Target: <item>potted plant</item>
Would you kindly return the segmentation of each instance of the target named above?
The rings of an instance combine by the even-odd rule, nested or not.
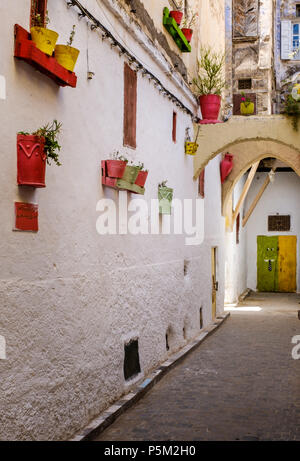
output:
[[[140,170],[139,166],[133,164],[132,160],[129,165],[127,163],[126,165],[124,173],[121,179],[131,184],[135,184],[136,180]]]
[[[243,115],[250,115],[254,113],[254,104],[250,99],[246,97],[244,92],[241,93],[241,94],[240,113]]]
[[[295,131],[298,131],[298,124],[300,117],[300,103],[298,100],[294,99],[292,95],[290,93],[286,98],[283,112],[287,117],[291,118],[291,120],[292,126]]]
[[[55,48],[55,57],[58,63],[68,70],[72,72],[73,72],[78,56],[80,51],[72,46],[73,40],[74,42],[75,32],[75,25],[73,25],[69,38],[67,45],[56,45]]]
[[[144,170],[144,164],[140,162],[138,166],[139,170],[135,183],[135,184],[141,187],[144,187],[148,174],[148,170]]]
[[[107,169],[107,173],[109,177],[116,178],[122,178],[125,170],[126,165],[128,162],[127,158],[120,154],[118,150],[112,154],[112,159],[108,160],[106,160]]]
[[[188,7],[188,11],[184,18],[183,23],[182,33],[183,33],[188,42],[190,42],[192,38],[193,31],[192,27],[195,25],[198,18],[198,13],[193,13],[192,9]]]
[[[183,0],[177,0],[177,10],[172,10],[169,15],[175,20],[178,26],[180,26],[182,20],[183,14]]]
[[[224,54],[213,52],[211,48],[207,47],[208,48],[201,48],[200,53],[200,58],[198,61],[198,77],[193,79],[193,81],[196,90],[199,95],[199,101],[201,109],[202,118],[206,120],[217,121],[220,109],[221,101],[221,92],[225,85],[225,81],[223,77],[223,70],[225,59]]]
[[[223,184],[225,180],[232,170],[233,168],[233,155],[227,152],[224,157],[220,164],[221,182]]]
[[[36,47],[47,55],[52,56],[59,34],[56,32],[46,28],[46,27],[50,21],[48,15],[47,11],[46,14],[45,21],[41,16],[41,14],[35,14],[37,4],[37,0],[32,0],[32,10],[33,14],[32,15],[31,22],[33,25],[30,30],[31,34],[31,40],[35,43]]]
[[[57,140],[62,125],[55,120],[50,124],[48,124],[31,133],[25,132],[19,132],[17,136],[17,167],[18,171],[17,176],[17,181],[19,185],[27,185],[35,187],[45,187],[45,176],[46,162],[50,165],[52,159],[58,166],[62,165],[59,161],[59,152],[61,148]]]
[[[167,182],[167,180],[163,180],[158,186],[159,211],[160,214],[166,214],[170,215],[171,213],[172,205],[173,193],[173,189],[166,186]]]

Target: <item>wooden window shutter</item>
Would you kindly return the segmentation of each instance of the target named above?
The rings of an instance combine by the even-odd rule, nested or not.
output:
[[[236,220],[236,244],[239,244],[240,228],[240,213],[239,213]]]
[[[199,193],[200,197],[205,198],[205,167],[201,172],[199,176]]]
[[[31,4],[30,23],[30,27],[34,26],[35,24],[35,18],[38,13],[40,15],[44,26],[46,25],[45,22],[47,11],[47,0],[31,0]]]
[[[281,59],[286,60],[287,60],[291,59],[292,45],[292,28],[291,21],[289,20],[282,20],[281,23]]]
[[[136,121],[137,99],[137,73],[129,67],[127,63],[125,63],[124,68],[124,126],[123,141],[124,145],[129,147],[136,148]]]
[[[177,113],[175,112],[173,112],[173,116],[172,129],[172,139],[175,144],[176,142],[177,125]]]

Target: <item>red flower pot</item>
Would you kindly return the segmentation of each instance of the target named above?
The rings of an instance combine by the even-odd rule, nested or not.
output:
[[[188,28],[182,28],[181,30],[185,37],[188,42],[190,42],[192,38],[193,30]]]
[[[116,178],[122,178],[125,170],[126,164],[126,162],[121,160],[106,160],[107,169],[107,173],[109,177]]]
[[[221,96],[212,94],[210,95],[202,95],[199,99],[201,111],[203,119],[208,120],[217,120],[218,118],[219,113],[221,104]]]
[[[148,171],[144,171],[140,170],[138,174],[137,179],[136,178],[135,184],[141,187],[144,187],[148,174]]]
[[[176,11],[170,11],[169,15],[173,18],[174,18],[176,22],[178,25],[179,26],[182,20],[183,14],[182,12],[178,11],[174,10]]]
[[[46,159],[47,157],[44,151],[45,138],[32,135],[25,135],[17,134],[17,181],[19,185],[26,185],[34,187],[46,187],[45,182]]]
[[[224,158],[220,164],[221,180],[222,185],[231,171],[233,167],[233,155],[226,153]]]

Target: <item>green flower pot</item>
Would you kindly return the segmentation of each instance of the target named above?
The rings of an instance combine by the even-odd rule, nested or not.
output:
[[[173,189],[171,188],[165,187],[161,187],[158,189],[159,209],[159,213],[161,214],[165,214],[170,215],[172,210]]]
[[[140,170],[139,167],[135,166],[130,166],[126,165],[126,166],[122,179],[123,180],[131,184],[134,184],[137,178],[138,174]]]
[[[243,115],[250,115],[254,114],[254,103],[252,102],[246,105],[244,102],[241,102],[240,105],[240,113]]]

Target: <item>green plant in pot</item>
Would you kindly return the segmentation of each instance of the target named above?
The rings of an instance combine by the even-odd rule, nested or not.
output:
[[[30,30],[31,34],[31,40],[35,43],[36,47],[47,55],[52,56],[59,35],[58,33],[47,28],[47,26],[50,21],[48,15],[47,11],[44,19],[39,12],[37,14],[37,0],[32,0],[32,10],[31,22],[32,26]]]
[[[168,187],[167,186],[167,180],[163,180],[158,186],[159,211],[160,214],[165,214],[170,215],[171,213],[172,207],[173,193],[173,189]]]
[[[199,96],[199,101],[203,120],[217,121],[221,104],[221,92],[225,85],[224,72],[225,54],[215,52],[209,47],[202,47],[200,51],[200,57],[198,61],[198,77],[193,79],[194,87]]]
[[[181,30],[188,42],[190,42],[192,38],[193,30],[193,26],[195,26],[198,18],[198,13],[194,13],[192,9],[188,8],[187,12],[184,17],[182,25],[183,26]]]
[[[134,184],[136,180],[139,173],[140,169],[138,165],[134,165],[132,161],[131,160],[130,164],[127,163],[122,179],[123,180],[131,184]]]
[[[283,113],[288,117],[291,119],[292,126],[295,131],[298,131],[298,124],[300,117],[300,101],[294,99],[292,95],[288,95],[286,98]]]
[[[246,97],[244,92],[241,93],[241,94],[240,113],[243,115],[252,115],[254,112],[254,104],[250,99]]]
[[[78,56],[80,52],[77,48],[72,47],[75,35],[75,25],[73,25],[69,38],[66,45],[60,45],[60,44],[55,46],[55,57],[58,63],[68,70],[72,72],[73,72]]]

